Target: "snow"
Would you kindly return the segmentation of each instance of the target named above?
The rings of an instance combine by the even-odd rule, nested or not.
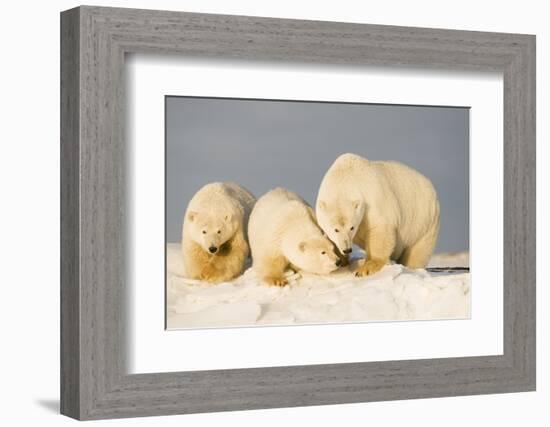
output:
[[[179,244],[167,244],[167,324],[169,329],[271,325],[309,324],[378,321],[449,319],[470,318],[470,272],[454,274],[431,273],[423,269],[411,270],[397,264],[389,265],[374,275],[357,279],[352,271],[361,253],[354,251],[352,265],[326,276],[301,273],[290,276],[290,284],[285,287],[268,286],[260,282],[249,267],[243,275],[230,282],[214,285],[199,281],[186,279]],[[453,254],[437,254],[431,259],[429,267],[468,267],[468,252]]]
[[[456,252],[454,253],[444,253],[434,254],[428,264],[428,267],[469,267],[469,252]]]

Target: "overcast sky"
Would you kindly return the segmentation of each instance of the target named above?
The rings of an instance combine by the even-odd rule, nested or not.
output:
[[[297,192],[313,206],[321,179],[334,160],[342,153],[351,152],[373,160],[397,160],[415,168],[430,179],[438,192],[441,208],[441,229],[436,251],[456,251],[469,249],[469,110],[465,108],[407,106],[368,104],[331,103],[174,97],[166,97],[166,229],[168,242],[179,242],[184,211],[193,194],[206,183],[218,181],[234,181],[249,189],[258,197],[274,187],[282,186]]]

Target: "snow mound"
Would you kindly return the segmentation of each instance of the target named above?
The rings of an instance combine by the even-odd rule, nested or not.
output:
[[[465,251],[463,252],[454,252],[434,254],[428,263],[428,267],[469,267],[469,252]]]
[[[355,278],[353,270],[356,259],[350,267],[341,269],[329,275],[323,276],[302,273],[291,278],[289,286],[283,287],[271,287],[260,282],[251,268],[247,269],[243,275],[230,282],[215,285],[186,279],[179,244],[167,244],[167,324],[169,329],[271,325],[409,320],[448,319],[468,318],[470,314],[470,274],[431,274],[422,269],[410,270],[399,264],[389,265],[379,272],[366,278]]]

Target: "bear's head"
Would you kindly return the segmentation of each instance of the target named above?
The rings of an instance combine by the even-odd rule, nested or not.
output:
[[[306,272],[317,274],[328,274],[340,267],[341,261],[334,251],[334,245],[324,236],[319,231],[319,235],[308,236],[302,239],[289,239],[284,248],[285,255],[291,264]]]
[[[329,238],[337,247],[340,252],[347,255],[352,251],[353,240],[363,219],[365,210],[364,203],[358,199],[356,200],[338,200],[331,202],[319,200],[316,206],[316,215],[319,226]]]
[[[213,212],[205,212],[189,211],[186,216],[186,220],[189,224],[189,237],[203,248],[207,252],[211,254],[215,254],[220,250],[221,246],[234,236],[238,229],[238,220],[231,214],[220,215]]]

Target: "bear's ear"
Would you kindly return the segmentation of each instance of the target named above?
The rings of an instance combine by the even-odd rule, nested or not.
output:
[[[323,210],[326,210],[326,203],[323,201],[319,201],[318,204],[319,208]]]
[[[189,213],[188,211],[187,217],[189,221],[193,222],[197,214],[197,212],[191,211]]]
[[[303,242],[300,242],[298,246],[300,251],[304,252],[306,248],[306,242],[302,241]]]

